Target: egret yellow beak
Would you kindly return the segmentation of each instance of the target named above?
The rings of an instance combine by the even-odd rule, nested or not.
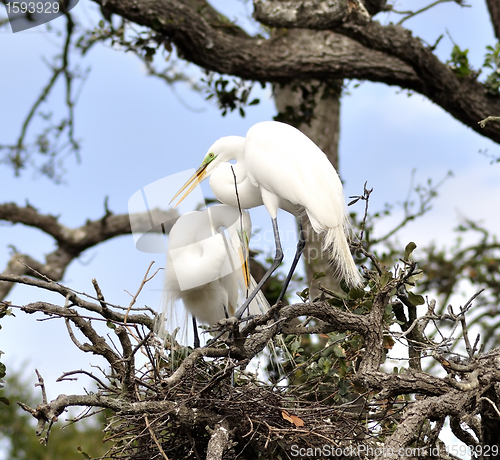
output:
[[[249,289],[250,283],[250,272],[248,255],[244,255],[243,250],[240,246],[239,254],[240,258],[240,260],[242,263],[241,267],[243,274],[244,279],[247,290]]]
[[[239,252],[240,260],[242,263],[242,267],[243,275],[247,291],[250,285],[250,277],[249,254],[249,247],[248,243],[249,243],[247,234],[244,229],[242,233],[238,232],[241,244],[239,248]]]
[[[205,179],[206,175],[206,169],[209,163],[206,163],[201,165],[198,169],[189,179],[184,185],[176,194],[172,199],[169,204],[171,204],[187,187],[187,191],[184,194],[174,206],[174,208],[181,203],[190,192],[200,183]]]

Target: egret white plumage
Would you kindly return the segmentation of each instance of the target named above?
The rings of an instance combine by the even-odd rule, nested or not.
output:
[[[162,320],[172,320],[176,302],[181,300],[186,310],[201,324],[211,325],[224,318],[234,315],[238,307],[242,305],[246,297],[246,290],[256,288],[256,283],[249,275],[247,260],[248,239],[251,232],[251,221],[248,212],[242,210],[241,217],[238,209],[224,205],[215,205],[204,210],[192,212],[182,215],[173,226],[170,232],[164,288]],[[252,314],[262,313],[268,309],[269,305],[263,295],[259,295],[249,307]]]
[[[264,204],[272,219],[276,248],[275,258],[271,267],[259,284],[259,289],[279,265],[283,257],[277,223],[277,209],[281,208],[299,217],[305,212],[315,232],[324,236],[324,250],[328,251],[339,276],[350,286],[358,286],[362,281],[351,254],[348,242],[348,220],[341,181],[335,169],[318,146],[304,134],[290,125],[273,121],[265,121],[252,126],[245,137],[233,136],[220,138],[210,147],[200,167],[175,196],[172,201],[187,188],[179,203],[205,178],[210,177],[210,186],[217,199],[228,205],[247,209]],[[280,297],[282,297],[305,244],[305,239],[301,229],[297,251],[292,267]]]

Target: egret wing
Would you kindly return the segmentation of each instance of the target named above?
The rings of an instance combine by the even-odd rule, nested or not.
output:
[[[271,122],[263,122],[255,125],[248,131],[245,152],[245,161],[248,174],[253,183],[294,204],[305,207],[314,227],[330,228],[345,224],[345,203],[340,179],[336,171],[326,156],[316,144],[305,135],[291,126],[283,123]]]

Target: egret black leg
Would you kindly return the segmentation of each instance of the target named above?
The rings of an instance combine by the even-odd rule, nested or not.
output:
[[[264,284],[278,267],[281,263],[283,259],[283,253],[281,245],[280,240],[277,222],[277,218],[273,218],[272,221],[275,241],[276,247],[276,251],[274,259],[272,266],[271,266],[257,285],[255,289],[249,296],[244,303],[238,310],[235,315],[236,318],[241,319],[245,311],[248,309],[249,305]]]
[[[197,326],[196,318],[193,316],[192,315],[192,319],[194,338],[194,347],[195,349],[200,347],[200,341],[198,333]]]
[[[306,239],[304,231],[302,225],[302,221],[300,217],[298,218],[299,228],[299,239],[297,245],[295,256],[288,274],[280,294],[277,300],[277,302],[281,301],[285,294],[294,272],[302,254],[306,243]]]

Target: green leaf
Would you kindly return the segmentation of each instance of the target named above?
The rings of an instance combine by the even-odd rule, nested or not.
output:
[[[326,273],[321,271],[317,272],[314,272],[313,277],[313,281],[320,279],[326,276]]]
[[[151,47],[146,46],[142,49],[145,51],[145,60],[148,62],[152,62],[156,51],[155,49]]]
[[[405,260],[410,260],[411,258],[411,253],[415,250],[417,246],[414,242],[409,242],[405,248]]]
[[[344,380],[340,380],[338,384],[338,387],[339,393],[341,396],[345,396],[350,393],[350,387],[349,383]]]
[[[424,274],[422,270],[416,270],[414,274],[409,277],[408,278],[405,283],[405,285],[407,288],[411,288],[415,286],[416,285],[416,281],[423,278],[424,276]]]
[[[108,320],[106,322],[106,326],[111,329],[116,330],[116,325],[112,322]]]
[[[382,287],[383,287],[389,282],[393,279],[392,273],[388,271],[384,271],[380,279],[381,288]]]
[[[358,350],[362,347],[364,343],[360,335],[356,335],[348,342],[351,349],[354,350]]]
[[[296,292],[297,295],[305,302],[309,297],[309,288],[305,288],[302,292]]]
[[[319,359],[318,364],[319,366],[322,370],[324,374],[328,374],[332,366],[332,361],[329,359],[323,357]]]
[[[294,337],[292,341],[288,344],[288,348],[291,350],[291,354],[294,355],[300,350],[301,340],[299,336],[295,337]]]
[[[459,77],[464,77],[468,76],[472,74],[472,70],[469,64],[467,55],[469,50],[462,50],[456,45],[454,45],[451,55],[451,60],[447,60],[447,64],[451,64],[450,66],[454,73]]]
[[[338,345],[334,345],[332,348],[332,350],[335,356],[340,358],[344,358],[345,356],[345,354],[343,348]]]
[[[423,297],[423,296],[415,294],[411,292],[408,292],[408,298],[411,303],[416,306],[425,304],[425,300]]]
[[[348,294],[350,289],[346,282],[343,280],[340,281],[340,286],[343,291],[347,294]]]
[[[86,460],[92,460],[90,456],[85,452],[82,450],[81,446],[78,446],[77,451],[83,455]]]
[[[328,303],[333,306],[338,307],[343,307],[344,305],[343,301],[341,299],[335,298],[330,298],[332,299],[328,299]]]
[[[12,314],[12,310],[6,307],[11,304],[9,303],[11,302],[6,302],[6,305],[0,305],[0,318],[2,318],[6,316],[16,316]]]
[[[355,287],[357,288],[352,288],[349,292],[349,298],[355,300],[363,298],[365,294],[365,290],[364,289],[360,287]]]
[[[369,298],[369,299],[364,300],[362,304],[365,307],[369,310],[371,310],[373,306],[373,299]]]

